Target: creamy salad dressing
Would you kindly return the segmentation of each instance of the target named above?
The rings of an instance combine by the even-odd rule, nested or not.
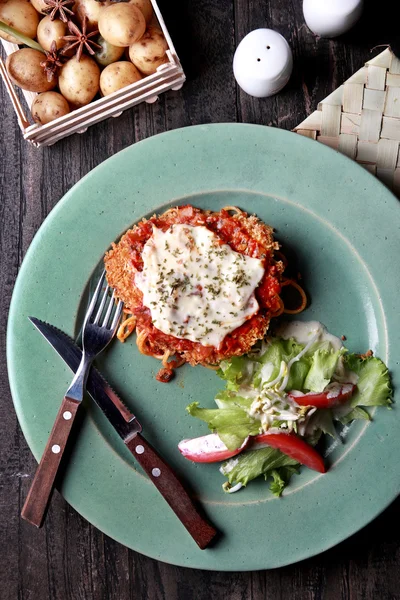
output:
[[[333,377],[337,382],[342,383],[350,383],[356,385],[359,379],[358,375],[354,372],[346,368],[344,364],[343,357],[339,357],[338,364],[335,372]]]
[[[328,332],[324,325],[317,321],[310,321],[306,322],[298,321],[283,323],[277,329],[276,335],[285,339],[294,338],[299,344],[308,344],[314,335],[318,334],[316,338],[318,342],[329,342],[335,351],[339,350],[344,347],[341,339]],[[356,385],[358,380],[358,375],[345,367],[343,357],[340,355],[333,379],[340,383],[348,383]]]
[[[252,395],[243,385],[243,390],[239,387],[238,394],[247,397],[253,397],[253,401],[248,412],[250,416],[260,420],[261,430],[267,431],[277,427],[285,429],[289,431],[295,428],[303,434],[311,416],[316,412],[316,408],[300,406],[295,402],[295,395],[303,396],[303,392],[291,390],[291,397],[285,391],[289,377],[291,368],[315,343],[327,342],[336,352],[343,347],[342,341],[337,337],[329,333],[323,325],[317,321],[302,322],[298,321],[292,321],[280,325],[276,332],[276,336],[286,339],[294,338],[296,342],[305,346],[302,351],[288,362],[282,361],[279,373],[275,379],[270,380],[276,366],[268,362],[264,363],[260,370],[261,381],[257,388],[253,388]],[[339,357],[337,368],[332,378],[334,382],[327,386],[328,398],[336,398],[341,391],[345,393],[351,389],[351,385],[347,386],[340,385],[342,381],[348,384],[356,384],[358,378],[356,374],[344,368],[343,359]],[[350,409],[344,404],[337,410],[346,412]],[[261,356],[266,349],[266,345],[261,351]]]
[[[325,341],[330,343],[334,349],[336,351],[343,347],[342,341],[337,337],[329,333],[321,323],[317,321],[309,321],[305,322],[301,321],[292,321],[280,325],[276,331],[276,335],[284,339],[294,338],[299,344],[307,344],[313,336],[318,333],[318,341],[321,342]]]
[[[153,235],[146,243],[142,252],[143,270],[135,275],[135,284],[143,292],[143,304],[150,309],[153,324],[162,332],[208,346],[218,347],[226,335],[233,331],[258,311],[259,306],[254,293],[264,274],[263,261],[234,252],[228,244],[221,244],[220,239],[211,231],[203,226],[192,226],[184,224],[174,224],[165,233],[153,225]]]
[[[268,337],[249,354],[239,359],[222,361],[220,375],[227,381],[226,388],[217,395],[216,402],[220,410],[210,411],[199,408],[197,401],[187,407],[190,414],[207,422],[217,435],[230,435],[237,429],[238,439],[235,443],[234,457],[221,465],[220,472],[228,479],[222,486],[225,492],[234,493],[257,477],[274,478],[270,488],[276,496],[280,496],[292,472],[281,469],[276,458],[283,459],[285,455],[322,473],[327,471],[318,449],[312,449],[324,433],[333,439],[323,454],[327,457],[346,435],[354,419],[370,419],[367,407],[383,405],[390,406],[392,391],[387,367],[378,358],[349,354],[338,338],[327,333],[323,325],[315,321],[310,323],[292,323],[280,327],[277,337]],[[247,374],[249,361],[255,366],[252,377]],[[346,365],[351,366],[360,376],[358,383],[356,373],[350,371],[346,374]],[[237,454],[236,445],[241,442],[245,453]],[[340,421],[344,426],[340,431],[336,430],[334,421]],[[280,449],[280,453],[276,454],[274,448]],[[352,382],[357,382],[357,390]],[[212,461],[219,457],[214,455]]]
[[[209,452],[213,452],[227,449],[225,445],[221,439],[215,434],[206,436],[184,440],[180,443],[184,445],[193,453],[199,453],[204,450]]]
[[[231,459],[226,463],[222,466],[221,465],[220,471],[224,474],[226,474],[230,472],[237,466],[238,462],[239,462],[237,458],[235,459]]]
[[[264,364],[263,365],[260,372],[261,377],[263,381],[268,381],[270,378],[274,370],[274,365],[270,362],[268,362]]]

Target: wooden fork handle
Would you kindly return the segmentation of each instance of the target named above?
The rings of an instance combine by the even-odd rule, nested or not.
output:
[[[41,527],[48,504],[52,493],[57,472],[62,459],[69,435],[80,403],[67,397],[64,397],[51,432],[49,438],[21,512],[21,516],[26,520],[37,527]]]
[[[142,435],[138,433],[130,440],[126,442],[126,445],[135,457],[164,498],[201,549],[206,548],[217,533],[216,529],[203,517],[174,472],[171,468],[158,454]]]

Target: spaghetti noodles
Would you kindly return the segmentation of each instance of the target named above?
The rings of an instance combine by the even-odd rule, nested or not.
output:
[[[136,317],[132,315],[127,314],[125,319],[123,320],[118,329],[116,336],[122,343],[132,334],[136,327]]]
[[[291,287],[295,289],[300,297],[300,303],[297,307],[291,308],[285,306],[281,298],[282,305],[283,303],[283,308],[282,312],[285,314],[289,314],[293,315],[301,313],[305,309],[307,305],[307,297],[303,289],[295,280],[291,279],[283,279],[281,283],[281,287]]]
[[[125,234],[104,257],[108,284],[115,289],[117,297],[124,301],[127,317],[120,326],[117,336],[123,343],[135,329],[137,334],[136,342],[140,353],[162,360],[162,368],[156,378],[164,382],[170,381],[174,370],[186,362],[193,365],[200,364],[216,370],[221,360],[248,353],[253,345],[265,335],[269,326],[270,319],[283,313],[296,314],[305,308],[307,299],[300,285],[292,279],[284,279],[282,275],[287,265],[286,257],[279,252],[279,246],[273,237],[272,229],[254,216],[250,216],[235,206],[227,206],[217,212],[204,211],[188,205],[172,208],[159,216],[155,215],[148,220],[144,219]],[[155,327],[151,310],[143,304],[143,293],[135,283],[135,276],[144,269],[144,248],[153,235],[153,227],[162,232],[172,231],[175,225],[187,225],[187,228],[202,227],[212,232],[217,247],[229,246],[235,253],[258,260],[263,265],[262,278],[254,289],[256,311],[245,318],[244,322],[226,335],[218,346],[204,345],[198,341],[170,334]],[[298,306],[286,308],[281,297],[281,287],[292,286],[301,297]],[[193,293],[202,296],[202,288]],[[238,287],[242,281],[237,277]],[[187,277],[194,276],[189,271]],[[211,267],[215,266],[211,259]]]

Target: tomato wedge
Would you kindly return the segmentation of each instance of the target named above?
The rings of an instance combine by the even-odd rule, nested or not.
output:
[[[230,458],[240,453],[247,445],[249,438],[246,439],[240,448],[233,450],[229,450],[216,433],[200,437],[182,440],[178,445],[178,448],[182,455],[189,460],[199,463],[209,463],[222,461]]]
[[[337,405],[342,404],[350,398],[353,394],[356,386],[350,383],[344,384],[335,383],[329,385],[322,393],[315,393],[311,392],[304,394],[297,391],[292,391],[288,393],[289,397],[301,406],[313,406],[319,408],[330,408]]]
[[[277,449],[306,466],[321,473],[326,473],[326,468],[323,459],[315,449],[295,434],[282,432],[283,433],[265,433],[252,437],[252,442],[258,445],[267,445]]]

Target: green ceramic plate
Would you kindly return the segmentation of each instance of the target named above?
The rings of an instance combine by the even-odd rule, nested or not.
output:
[[[227,204],[237,205],[275,226],[278,238],[295,250],[312,303],[301,318],[321,320],[335,335],[346,334],[348,347],[355,352],[372,348],[390,367],[395,385],[399,386],[400,331],[398,325],[398,261],[400,254],[400,211],[397,201],[383,185],[353,162],[315,142],[281,130],[249,125],[223,124],[193,127],[163,134],[137,144],[111,158],[90,173],[61,200],[39,230],[28,251],[16,284],[10,311],[8,335],[8,368],[15,406],[24,435],[36,458],[40,457],[71,374],[27,320],[29,314],[51,322],[72,335],[76,335],[90,277],[111,242],[142,217],[172,205],[189,202],[201,208],[217,210]],[[180,369],[176,379],[166,386],[153,378],[160,365],[157,360],[139,355],[133,338],[123,345],[115,342],[98,364],[142,422],[146,436],[184,476],[223,535],[214,548],[200,551],[97,409],[87,402],[81,431],[73,450],[61,490],[68,502],[91,523],[121,543],[148,556],[177,565],[216,570],[251,570],[278,567],[320,553],[351,535],[379,514],[399,494],[399,410],[377,409],[372,424],[355,423],[343,433],[343,443],[328,448],[330,471],[324,476],[303,468],[280,500],[273,497],[262,480],[235,494],[226,496],[220,487],[224,480],[215,465],[195,465],[182,458],[176,448],[180,439],[207,433],[206,425],[185,414],[185,406],[194,399],[212,407],[215,392],[223,386],[215,373],[201,367]]]

